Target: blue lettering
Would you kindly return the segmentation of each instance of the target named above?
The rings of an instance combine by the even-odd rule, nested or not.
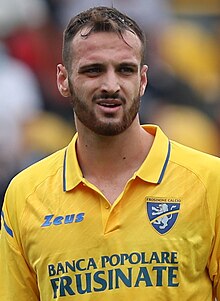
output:
[[[127,287],[131,287],[132,281],[132,268],[128,268],[127,271],[128,269],[128,276],[127,276],[123,273],[121,269],[117,269],[115,270],[116,274],[116,281],[115,288],[119,288],[119,278]]]
[[[63,263],[58,263],[57,266],[57,275],[62,274],[65,272],[64,268],[62,264]]]
[[[54,295],[53,296],[54,299],[58,298],[57,297],[57,292],[59,288],[59,285],[58,285],[60,281],[60,279],[58,278],[53,279],[49,280],[51,281],[51,283]]]
[[[76,284],[78,293],[81,294],[90,293],[92,291],[91,288],[91,273],[85,273],[86,279],[86,286],[83,290],[82,285],[82,274],[78,274],[74,275],[76,276]]]
[[[49,267],[48,268],[49,276],[53,276],[56,275],[56,271],[54,266],[55,265],[51,264],[47,266]]]
[[[161,263],[167,263],[176,264],[178,263],[177,258],[177,252],[170,252],[172,253],[166,252],[161,252]]]
[[[84,220],[84,217],[85,213],[80,213],[76,215],[75,223],[76,221],[76,223],[80,222]]]
[[[42,223],[41,227],[46,227],[51,225],[53,223],[51,221],[54,215],[47,215],[46,217],[45,215],[45,220],[43,224]]]
[[[141,252],[141,263],[143,264],[147,264],[150,262],[146,261],[145,255],[146,257],[146,253],[145,252]]]
[[[60,277],[60,297],[66,296],[66,291],[68,295],[75,295],[75,294],[71,287],[70,286],[72,283],[72,278],[68,276],[64,276]]]
[[[172,287],[176,287],[180,285],[179,284],[178,282],[176,283],[173,282],[173,280],[177,278],[177,275],[173,273],[176,271],[178,271],[178,267],[168,267],[168,286]]]
[[[90,267],[94,269],[97,269],[97,266],[95,262],[94,258],[89,258],[89,260],[87,268],[89,271]]]
[[[70,215],[66,215],[64,220],[64,224],[66,224],[73,223],[75,215],[76,214],[72,214]]]
[[[139,283],[141,282],[145,282],[145,285],[148,286],[153,286],[151,280],[147,269],[145,268],[147,267],[140,267],[140,270],[135,284],[134,287],[139,287]]]
[[[108,270],[108,277],[109,281],[108,285],[109,283],[108,290],[112,290],[113,288],[113,270]]]
[[[111,266],[115,266],[119,264],[120,262],[120,256],[117,254],[113,254],[110,258],[110,264]]]
[[[156,263],[160,263],[160,262],[157,252],[152,252],[152,253],[149,263],[151,264],[154,260],[155,262]]]
[[[177,252],[171,252],[171,263],[176,264],[178,264],[177,256]]]
[[[151,253],[149,262],[146,259],[146,252],[133,252],[129,254],[124,253],[118,254],[113,254],[109,256],[102,256],[97,259],[97,264],[95,258],[81,258],[70,262],[66,261],[62,263],[48,264],[48,273],[49,277],[57,277],[60,275],[66,275],[70,272],[73,278],[69,276],[62,276],[59,278],[50,279],[54,297],[54,299],[68,295],[73,295],[78,294],[82,295],[93,292],[101,292],[107,290],[119,289],[121,287],[153,287],[151,286],[161,287],[165,286],[170,287],[179,287],[178,276],[178,266],[172,266],[177,263],[178,252],[162,252],[158,255],[156,251]],[[44,224],[48,225],[63,222],[60,218],[63,216],[57,216],[52,223],[51,221],[54,215],[44,217],[46,218]],[[140,266],[143,262],[147,263],[151,263],[151,266]],[[125,266],[126,261],[129,264],[136,265],[133,267],[129,267]],[[70,215],[67,219],[74,219],[74,215]],[[95,269],[99,269],[100,265],[104,269],[102,270],[95,271]],[[117,266],[109,271],[109,266]],[[122,270],[119,265],[124,266]],[[91,269],[93,273],[89,273]]]
[[[140,262],[141,258],[141,257],[140,253],[134,252],[130,254],[129,263],[134,264],[136,264]]]
[[[109,261],[109,256],[103,256],[101,257],[101,261],[102,265],[101,263],[102,268],[105,268],[106,267],[106,263],[110,262]]]
[[[53,224],[55,225],[59,225],[62,224],[62,220],[65,218],[62,216],[56,216],[58,217],[54,218]]]
[[[97,271],[94,275],[94,281],[102,286],[99,288],[94,287],[94,291],[97,292],[106,290],[107,286],[107,284],[106,280],[100,277],[100,275],[105,275],[105,272],[103,271]]]
[[[170,263],[169,256],[170,258],[170,253],[168,252],[161,252],[161,263]]]
[[[122,254],[121,255],[121,264],[124,265],[125,261],[127,261],[129,257],[128,254],[124,253]]]
[[[63,276],[63,277],[52,279],[51,280],[50,279],[53,290],[53,294],[54,292],[53,298],[56,299],[58,297],[60,297],[66,296],[66,291],[68,295],[75,295],[75,293],[70,286],[72,284],[72,280],[71,277],[67,276]],[[59,296],[58,295],[58,289],[59,291]]]
[[[81,262],[85,262],[85,259],[80,259],[76,261],[76,269],[80,271],[85,271],[86,269],[86,267],[82,267],[80,264]]]
[[[75,272],[75,261],[72,261],[72,265],[71,263],[67,261],[66,263],[65,261],[66,271],[64,272],[68,273],[68,269],[69,269],[74,272]]]
[[[56,226],[63,224],[69,224],[74,222],[74,217],[75,219],[75,223],[78,223],[84,220],[85,213],[80,213],[76,215],[76,219],[74,214],[63,216],[58,216],[53,219],[54,215],[48,215],[44,217],[45,221],[44,222],[41,226],[41,227],[45,227],[53,225],[52,224]]]
[[[164,271],[168,268],[164,266],[155,266],[157,267],[153,267],[153,272],[154,270],[157,271],[157,277],[156,286],[161,286],[163,285],[162,281],[163,283],[163,271]]]

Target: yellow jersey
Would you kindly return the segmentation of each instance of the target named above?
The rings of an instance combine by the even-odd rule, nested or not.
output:
[[[149,124],[143,128],[156,137],[148,155],[142,165],[127,183],[124,189],[112,206],[99,189],[86,180],[83,176],[78,163],[75,148],[77,133],[66,148],[59,151],[31,166],[17,175],[12,181],[7,189],[2,212],[2,231],[0,241],[0,301],[54,301],[120,300],[137,301],[175,300],[210,301],[220,297],[220,159],[184,146],[168,139],[159,127]]]

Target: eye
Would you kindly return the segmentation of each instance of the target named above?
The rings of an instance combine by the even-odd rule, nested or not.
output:
[[[119,72],[125,75],[130,75],[134,73],[135,73],[135,71],[134,67],[130,66],[122,66],[119,68]]]
[[[88,68],[85,72],[89,74],[100,73],[101,72],[101,68],[99,67],[91,67],[93,68]]]
[[[83,68],[78,72],[84,74],[90,77],[94,77],[100,75],[101,72],[102,74],[103,69],[102,67],[98,65],[93,65],[95,66],[88,66]]]

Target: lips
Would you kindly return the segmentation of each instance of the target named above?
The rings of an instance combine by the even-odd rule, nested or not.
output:
[[[118,107],[122,105],[122,102],[120,100],[116,99],[100,99],[102,100],[98,100],[97,103],[98,105],[108,108],[113,108]]]

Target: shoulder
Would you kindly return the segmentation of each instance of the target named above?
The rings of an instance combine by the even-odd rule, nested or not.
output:
[[[190,172],[195,174],[201,181],[205,183],[216,180],[220,181],[220,158],[194,149],[183,145],[174,141],[171,141],[171,153],[170,162],[171,162],[177,165],[181,168],[181,167],[186,169]],[[220,187],[219,181],[218,184]]]
[[[210,217],[209,221],[213,228],[217,217],[220,216],[220,158],[185,146],[181,144],[171,141],[171,153],[170,162],[172,167],[171,170],[176,174],[178,174],[178,178],[182,177],[184,179],[183,184],[185,190],[190,190],[190,192],[195,198],[202,194],[204,198],[200,199],[200,204],[202,204]]]
[[[40,200],[49,194],[54,193],[54,190],[58,191],[62,189],[62,176],[63,164],[65,153],[65,149],[63,149],[41,160],[20,172],[13,178],[8,187],[5,196],[2,211],[4,215],[4,219],[8,226],[14,231],[18,231],[19,227],[22,222],[24,213],[26,208],[33,211],[33,206],[29,204],[34,204],[34,206],[38,207],[40,203],[37,201]]]
[[[35,163],[22,171],[15,176],[10,183],[7,191],[16,190],[19,194],[24,193],[27,195],[29,194],[45,181],[49,178],[55,176],[58,172],[62,173],[63,164],[64,160],[65,152],[65,148],[64,148]]]

